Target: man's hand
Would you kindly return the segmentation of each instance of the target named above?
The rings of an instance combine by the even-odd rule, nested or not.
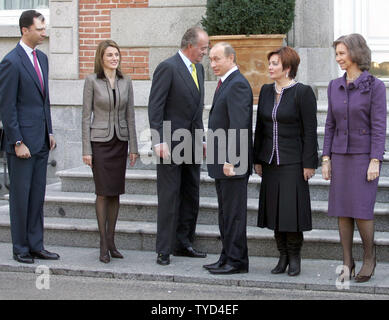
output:
[[[51,133],[49,136],[50,142],[50,151],[51,151],[56,148],[56,142],[54,137]]]
[[[166,160],[169,159],[170,155],[169,147],[168,147],[167,143],[162,143],[155,146],[154,147],[155,154],[159,157]]]
[[[29,148],[22,142],[21,145],[17,146],[15,144],[15,152],[17,157],[25,159],[30,158],[31,156]]]
[[[223,173],[227,176],[234,176],[237,174],[234,171],[234,165],[233,165],[229,163],[225,163],[223,167]]]

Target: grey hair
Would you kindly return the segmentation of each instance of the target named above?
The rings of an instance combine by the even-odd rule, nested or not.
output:
[[[234,59],[233,61],[236,65],[236,52],[234,48],[227,42],[219,42],[215,44],[214,47],[217,46],[222,46],[224,49],[224,53],[225,57],[230,57],[228,56],[233,55]]]
[[[371,51],[366,42],[366,41],[362,35],[356,33],[352,34],[346,35],[340,37],[332,43],[335,50],[337,45],[341,43],[345,45],[348,49],[351,60],[358,65],[358,68],[362,71],[368,71],[371,66]]]
[[[192,27],[188,29],[184,34],[181,41],[181,49],[187,49],[190,44],[194,46],[197,45],[198,39],[198,34],[201,32],[205,32],[202,28],[198,27]]]

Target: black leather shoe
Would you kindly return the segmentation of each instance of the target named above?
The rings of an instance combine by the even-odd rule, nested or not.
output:
[[[38,251],[34,251],[29,253],[33,256],[33,257],[37,259],[50,260],[57,260],[61,257],[56,253],[53,253],[43,249],[44,250]]]
[[[159,264],[165,266],[170,264],[170,259],[169,255],[159,254],[158,255],[157,260],[157,264]]]
[[[232,266],[228,264],[224,264],[224,265],[216,269],[209,269],[209,271],[211,274],[220,275],[230,274],[243,273],[248,273],[248,268],[237,268]]]
[[[23,253],[19,254],[13,254],[13,259],[17,261],[17,262],[29,264],[34,264],[34,260],[32,256],[28,253]]]
[[[196,258],[206,258],[207,254],[203,252],[198,251],[192,247],[187,247],[187,248],[179,250],[177,250],[172,254],[175,256],[182,256]]]
[[[207,269],[207,270],[220,268],[222,266],[226,263],[224,262],[218,261],[215,263],[211,264],[203,265],[203,268]]]

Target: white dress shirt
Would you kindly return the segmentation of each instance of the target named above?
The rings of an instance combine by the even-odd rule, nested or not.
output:
[[[20,39],[20,44],[21,46],[25,51],[33,66],[35,69],[34,64],[34,58],[33,53],[32,53],[34,49],[31,48],[27,45],[21,40]],[[43,78],[44,79],[41,67],[39,63],[38,57],[37,59],[38,67],[40,71],[42,79],[42,81],[44,81]]]

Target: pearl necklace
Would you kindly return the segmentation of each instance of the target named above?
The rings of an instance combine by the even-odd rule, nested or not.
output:
[[[278,90],[276,82],[275,85],[275,90],[278,95],[279,95],[281,94],[283,89],[290,86],[292,83],[295,83],[295,81],[293,78],[287,85],[281,88],[281,90]]]

